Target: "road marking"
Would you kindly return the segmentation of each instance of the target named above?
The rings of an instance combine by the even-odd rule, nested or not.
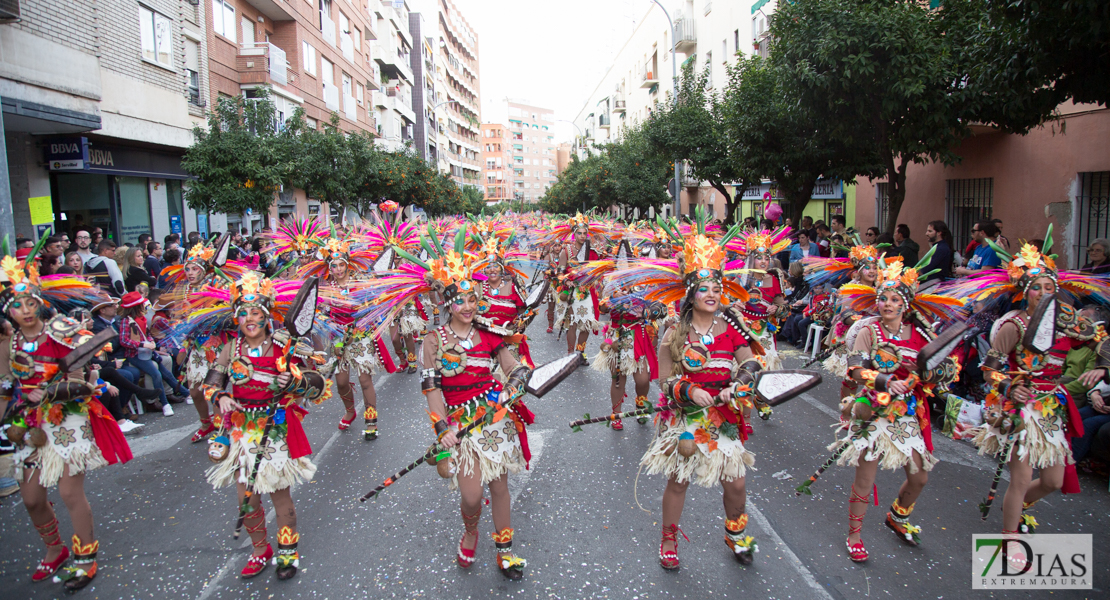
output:
[[[991,474],[996,468],[997,464],[993,459],[979,455],[974,447],[949,438],[934,431],[933,441],[934,445],[933,455],[941,461],[977,469]],[[839,419],[840,412],[824,404],[807,393],[803,393],[799,396],[808,403],[831,417]],[[1008,470],[1003,470],[1002,478],[1008,482],[1010,478]]]
[[[239,557],[238,552],[233,551],[232,555],[228,559],[225,563],[207,583],[195,600],[207,600],[216,590],[220,588],[219,582],[231,569],[234,563]],[[325,456],[331,449],[342,432],[334,431],[319,453],[315,454],[316,463],[318,467],[322,463]],[[266,514],[266,523],[272,523],[275,519],[275,512],[272,507]],[[241,550],[247,548],[251,545],[251,540],[248,534],[238,549]]]
[[[833,596],[818,582],[812,573],[797,556],[786,544],[759,509],[749,503],[747,507],[749,516],[754,519],[757,525],[772,538],[782,553],[803,579],[822,599],[833,600]]]
[[[509,484],[511,499],[510,506],[514,505],[520,493],[524,490],[542,455],[544,450],[546,437],[554,433],[554,429],[543,429],[543,430],[528,431],[529,448],[531,453],[531,459],[529,463],[529,468],[509,478]]]

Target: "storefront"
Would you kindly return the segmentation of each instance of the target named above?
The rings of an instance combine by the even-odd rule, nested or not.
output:
[[[811,200],[803,211],[803,215],[812,217],[815,222],[819,220],[829,223],[834,215],[844,215],[848,223],[854,222],[854,188],[850,186],[847,189],[842,180],[819,179],[813,190]],[[749,217],[762,218],[767,205],[773,202],[778,204],[783,208],[784,214],[790,214],[790,203],[784,200],[780,190],[774,182],[766,181],[757,186],[751,186],[745,189],[737,209],[739,221]]]
[[[55,231],[72,232],[81,227],[101,227],[106,237],[123,244],[134,244],[142,233],[151,233],[158,242],[171,232],[185,236],[188,231],[202,230],[196,214],[185,206],[183,194],[189,178],[181,167],[181,153],[124,145],[91,137],[48,138],[44,144],[55,222]]]

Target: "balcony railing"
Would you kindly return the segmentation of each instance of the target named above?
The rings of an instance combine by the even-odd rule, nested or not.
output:
[[[320,13],[321,29],[324,40],[334,47],[336,47],[336,26],[335,24],[328,15],[321,11]]]
[[[610,118],[608,114],[603,114],[599,116],[598,123],[599,128],[608,130],[610,127]]]
[[[685,52],[696,48],[697,42],[695,26],[695,22],[693,18],[685,16],[679,16],[674,23],[674,39],[676,51]]]
[[[649,88],[659,82],[657,74],[653,70],[651,65],[645,65],[641,73],[641,88]]]
[[[339,102],[339,88],[333,84],[325,82],[323,84],[325,106],[330,110],[337,111],[340,109]]]
[[[241,83],[274,83],[282,85],[288,85],[288,64],[285,51],[271,43],[265,42],[246,42],[241,45],[236,66],[240,74]]]
[[[357,121],[358,112],[357,111],[357,103],[355,97],[353,96],[344,95],[343,102],[344,113],[347,118],[352,121]]]
[[[623,96],[615,96],[613,100],[613,105],[612,112],[617,113],[621,113],[626,112],[626,102],[623,98]]]

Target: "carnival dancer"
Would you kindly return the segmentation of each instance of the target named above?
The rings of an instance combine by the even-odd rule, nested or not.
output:
[[[527,324],[523,320],[528,311],[520,283],[523,274],[512,263],[513,254],[505,252],[512,244],[515,237],[511,235],[502,243],[495,237],[490,238],[477,250],[478,262],[475,266],[485,275],[486,279],[482,287],[481,308],[479,318],[488,320],[487,330],[492,325],[496,334],[504,335],[518,361],[534,369],[534,365],[524,329]],[[526,256],[516,256],[517,261]]]
[[[626,285],[634,281],[644,281],[647,288],[646,299],[666,304],[684,300],[677,324],[664,333],[659,354],[661,405],[677,401],[686,407],[656,413],[656,435],[641,461],[649,474],[665,474],[668,479],[663,496],[663,518],[660,563],[664,569],[679,569],[677,536],[688,484],[692,481],[708,488],[720,483],[724,496],[725,542],[741,564],[752,564],[757,543],[746,532],[748,517],[746,510],[745,473],[754,463],[754,455],[746,448],[743,409],[752,395],[747,387],[733,383],[763,369],[751,346],[759,346],[740,317],[724,307],[730,298],[744,303],[750,296],[736,281],[724,279],[725,244],[739,229],[733,228],[719,242],[707,237],[699,224],[699,230],[687,236],[676,260],[640,260],[628,269],[615,272],[609,285]]]
[[[784,300],[787,289],[787,274],[774,264],[773,256],[790,246],[790,228],[785,227],[773,231],[767,230],[739,234],[730,246],[738,250],[744,257],[744,270],[739,280],[753,298],[745,311],[752,331],[758,338],[766,353],[764,358],[771,370],[782,368],[782,361],[778,354],[775,336],[779,327],[789,315],[789,309]]]
[[[403,211],[395,201],[387,200],[379,205],[376,222],[367,233],[369,250],[379,253],[379,257],[393,255],[392,266],[396,267],[403,259],[392,252],[399,250],[410,252],[417,250],[419,242],[419,234],[416,228],[411,224],[403,222]],[[429,319],[421,295],[411,299],[394,318],[389,331],[395,351],[399,359],[398,370],[403,370],[410,374],[416,373],[419,366],[416,351],[416,343],[420,335],[427,331]]]
[[[596,289],[592,286],[574,286],[573,281],[566,278],[574,268],[583,263],[601,258],[598,252],[590,247],[590,237],[604,232],[600,223],[591,221],[587,216],[580,213],[567,222],[554,227],[548,234],[553,241],[573,240],[573,246],[564,246],[558,253],[557,270],[561,278],[560,287],[557,291],[557,322],[561,329],[568,329],[567,342],[568,353],[579,352],[582,364],[589,364],[584,350],[590,333],[600,330],[599,300]]]
[[[877,314],[878,318],[868,322],[855,338],[848,360],[848,373],[861,387],[861,393],[842,401],[842,412],[850,424],[844,438],[833,443],[828,449],[840,452],[837,464],[857,467],[849,501],[849,531],[845,546],[852,561],[862,562],[869,558],[861,538],[862,524],[873,489],[877,469],[904,469],[906,478],[886,517],[886,524],[906,545],[917,546],[920,542],[920,527],[910,524],[909,518],[937,460],[933,456],[928,397],[934,395],[934,388],[950,383],[958,372],[958,366],[951,357],[934,373],[919,374],[916,364],[917,355],[935,335],[930,323],[936,320],[951,321],[963,300],[918,292],[919,278],[929,275],[916,270],[928,264],[932,251],[916,267],[905,268],[899,259],[889,262],[880,259],[876,288],[860,283],[845,284],[839,291],[851,311]]]
[[[591,369],[611,375],[610,396],[612,414],[619,414],[625,398],[628,376],[633,377],[635,396],[634,403],[637,408],[646,408],[649,404],[648,395],[651,382],[659,377],[658,363],[653,336],[649,331],[654,327],[650,323],[665,317],[667,312],[665,306],[658,301],[637,309],[636,304],[628,302],[623,303],[607,298],[601,302],[601,312],[609,314],[610,320],[601,331],[602,341],[598,354],[592,360]],[[612,294],[619,299],[643,291],[634,287],[630,289],[617,289]],[[616,418],[610,424],[611,429],[619,431],[624,428],[621,418]],[[647,423],[647,417],[639,417],[637,421],[641,424]]]
[[[346,431],[357,417],[351,375],[355,376],[361,389],[364,406],[364,440],[375,440],[378,434],[377,398],[372,375],[383,368],[391,374],[396,368],[381,337],[354,325],[357,308],[355,303],[360,287],[373,266],[374,253],[352,248],[358,241],[352,236],[341,236],[333,227],[327,237],[313,237],[311,242],[319,247],[316,253],[310,255],[318,258],[300,267],[298,277],[303,280],[312,276],[320,277],[323,281],[320,292],[320,312],[328,316],[330,323],[343,331],[332,348],[335,365],[334,377],[345,412],[338,425],[340,431]]]
[[[848,258],[809,257],[804,260],[806,282],[814,289],[821,284],[837,289],[850,281],[874,288],[878,272],[878,263],[881,249],[877,246],[857,244],[848,249]],[[857,312],[847,308],[844,297],[836,295],[833,310],[833,316],[825,342],[828,355],[821,364],[826,370],[842,379],[841,398],[851,397],[858,391],[858,383],[847,375],[847,358],[852,350],[855,338],[862,326],[875,319],[874,315]]]
[[[245,264],[226,260],[231,237],[226,235],[215,240],[197,243],[188,251],[182,264],[167,266],[163,272],[170,289],[161,298],[172,306],[172,321],[179,322],[185,318],[182,307],[189,305],[195,294],[207,286],[221,287],[226,286],[245,271]],[[202,386],[206,373],[224,345],[234,333],[226,331],[197,331],[195,335],[183,340],[184,364],[184,383],[200,421],[200,426],[190,439],[195,444],[215,431],[211,415],[211,408],[204,399]]]
[[[981,365],[990,388],[984,425],[974,431],[974,441],[981,454],[993,454],[1010,466],[1010,483],[1003,499],[1003,534],[1033,533],[1038,523],[1028,511],[1038,500],[1060,489],[1066,494],[1080,492],[1068,438],[1082,436],[1082,422],[1070,393],[1060,379],[1069,352],[1086,346],[1096,349],[1096,367],[1080,376],[1078,381],[1089,389],[1110,374],[1110,352],[1105,333],[1067,304],[1058,300],[1055,323],[1047,322],[1035,331],[1051,335],[1051,342],[1044,340],[1045,353],[1024,345],[1026,330],[1038,324],[1029,322],[1040,303],[1051,300],[1059,292],[1075,298],[1093,297],[1105,300],[1110,289],[1105,279],[1077,272],[1057,271],[1053,255],[1046,254],[1053,244],[1051,227],[1041,250],[1026,242],[1014,256],[992,243],[1004,266],[958,281],[949,293],[968,293],[971,300],[992,302],[1008,300],[1018,305],[995,322],[991,332],[991,348]],[[1033,469],[1039,469],[1039,477],[1033,480]]]
[[[300,421],[308,413],[301,405],[304,400],[320,403],[330,396],[330,382],[316,370],[326,359],[305,342],[293,339],[288,331],[274,328],[273,322],[281,322],[303,282],[272,281],[250,271],[228,289],[207,288],[200,293],[219,300],[212,309],[193,315],[175,335],[187,334],[190,327],[205,326],[203,321],[222,320],[235,323],[239,337],[225,346],[205,378],[205,397],[218,406],[220,435],[211,442],[209,456],[216,464],[207,471],[207,481],[217,489],[236,484],[238,500],[250,508],[241,517],[253,545],[253,554],[241,572],[242,579],[256,576],[273,560],[279,581],[294,577],[299,567],[297,516],[290,492],[293,485],[309,481],[317,469],[308,457],[312,451]],[[260,494],[269,494],[277,515],[278,547],[276,557],[268,539]]]
[[[464,251],[465,230],[460,230],[449,250],[436,243],[431,261],[426,263],[402,250],[398,253],[407,260],[396,271],[382,276],[377,282],[385,288],[376,310],[365,317],[371,323],[393,312],[416,295],[436,289],[447,300],[448,320],[425,337],[423,347],[425,369],[421,372],[421,390],[425,394],[439,444],[450,450],[450,458],[439,458],[441,473],[451,477],[450,488],[460,490],[464,533],[459,544],[457,562],[464,569],[473,565],[478,542],[478,525],[482,508],[483,486],[488,486],[493,517],[497,564],[502,574],[510,579],[521,579],[526,562],[514,554],[508,475],[527,468],[530,457],[526,427],[533,422],[533,414],[518,400],[507,410],[507,396],[520,397],[532,370],[517,362],[504,338],[483,328],[478,318],[484,275],[474,271],[476,257]],[[477,420],[487,418],[487,413],[493,413],[492,421],[459,440],[456,432]],[[508,376],[503,386],[492,373],[498,365]]]
[[[46,555],[31,575],[34,583],[53,577],[71,591],[85,587],[96,577],[99,542],[95,536],[92,510],[84,490],[85,473],[103,466],[132,459],[131,451],[117,423],[98,399],[103,387],[98,385],[97,371],[91,368],[59,373],[59,361],[93,337],[78,321],[53,312],[91,306],[97,299],[97,289],[82,280],[68,276],[39,276],[33,259],[27,267],[10,256],[2,259],[0,266],[5,282],[1,297],[4,316],[14,324],[14,334],[0,345],[0,414],[6,414],[7,436],[16,446],[14,461],[23,504],[45,545]],[[58,573],[71,554],[62,537],[52,502],[48,501],[48,490],[57,485],[71,520],[73,565]]]

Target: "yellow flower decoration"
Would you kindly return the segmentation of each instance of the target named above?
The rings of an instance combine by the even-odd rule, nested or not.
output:
[[[23,281],[25,274],[21,262],[11,256],[5,256],[0,262],[0,267],[6,275],[9,282],[13,284]]]
[[[714,240],[704,235],[699,234],[686,239],[683,254],[685,275],[701,269],[719,270],[726,255],[724,249]]]

